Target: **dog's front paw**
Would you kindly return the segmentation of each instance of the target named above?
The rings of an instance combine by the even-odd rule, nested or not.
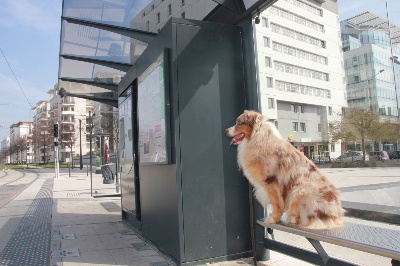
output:
[[[264,220],[265,223],[269,224],[273,224],[277,222],[272,216],[273,215],[268,215],[270,216],[267,216]]]

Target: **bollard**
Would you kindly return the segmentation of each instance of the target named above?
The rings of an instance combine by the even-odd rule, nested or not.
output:
[[[89,168],[87,163],[87,177],[89,174]]]

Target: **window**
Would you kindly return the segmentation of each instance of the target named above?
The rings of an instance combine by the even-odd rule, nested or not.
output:
[[[275,108],[274,103],[274,98],[268,98],[268,108],[270,109],[274,109]]]
[[[300,123],[300,128],[301,132],[306,132],[306,124],[303,122]]]
[[[181,0],[181,6],[184,6],[185,4],[185,0]]]
[[[262,27],[268,27],[268,18],[264,17],[262,17]]]
[[[142,17],[146,17],[144,16],[146,15],[144,11],[142,14]]]
[[[332,144],[330,146],[331,150],[330,148],[331,152],[335,152],[335,146],[336,145]]]
[[[274,122],[276,128],[278,129],[278,121],[276,119]]]
[[[149,21],[147,21],[146,24],[146,31],[149,31]]]
[[[328,111],[329,115],[332,115],[332,107],[328,107]]]
[[[298,122],[292,122],[293,130],[295,132],[299,131],[298,130]]]
[[[320,134],[322,130],[322,126],[319,122],[318,127],[318,131]]]
[[[294,104],[291,104],[291,110],[293,113],[297,113],[298,111],[298,106]]]
[[[269,37],[265,37],[264,35],[264,47],[270,47],[270,38]]]
[[[152,4],[151,7],[152,11],[155,7],[154,4]]]
[[[270,68],[271,66],[271,58],[266,56],[265,59],[265,66]]]
[[[273,86],[273,81],[272,77],[267,77],[267,86],[268,88],[272,88]]]
[[[354,76],[354,81],[355,83],[359,83],[360,81],[359,80],[359,76]]]
[[[181,15],[182,18],[185,18],[185,12],[182,12]]]
[[[172,13],[172,7],[170,3],[168,6],[168,15],[171,15]]]
[[[321,109],[318,105],[317,110],[317,115],[321,115]]]
[[[303,105],[299,105],[298,107],[299,113],[304,113],[304,106]]]
[[[160,23],[160,13],[157,13],[156,16],[157,23]]]

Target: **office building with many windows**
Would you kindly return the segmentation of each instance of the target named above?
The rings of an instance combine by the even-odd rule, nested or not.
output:
[[[370,108],[384,120],[388,119],[398,122],[398,94],[396,97],[396,92],[400,87],[400,71],[398,57],[400,54],[400,28],[391,24],[391,32],[388,31],[388,21],[377,16],[370,12],[366,12],[341,22],[342,39],[344,56],[345,70],[347,81],[346,87],[349,107],[360,107],[367,106]]]
[[[281,0],[260,14],[260,23],[255,25],[257,42],[258,60],[259,89],[262,113],[274,122],[281,134],[291,142],[309,158],[320,158],[337,157],[340,153],[340,143],[331,143],[329,135],[329,122],[336,114],[341,113],[342,107],[346,105],[342,53],[341,49],[339,20],[336,1],[319,1]]]

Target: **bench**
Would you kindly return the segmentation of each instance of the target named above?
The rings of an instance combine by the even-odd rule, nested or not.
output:
[[[393,266],[400,266],[400,231],[365,225],[347,222],[342,227],[325,230],[308,229],[288,223],[279,222],[275,224],[267,224],[262,221],[258,221],[258,224],[266,228],[272,238],[265,237],[263,241],[263,246],[267,249],[276,251],[318,265],[358,265],[353,263],[347,262],[337,258],[330,257],[319,242],[320,241],[337,245],[369,253],[391,258]],[[306,238],[312,245],[315,249],[317,253],[281,242],[274,239],[273,230],[278,230],[302,236]]]

